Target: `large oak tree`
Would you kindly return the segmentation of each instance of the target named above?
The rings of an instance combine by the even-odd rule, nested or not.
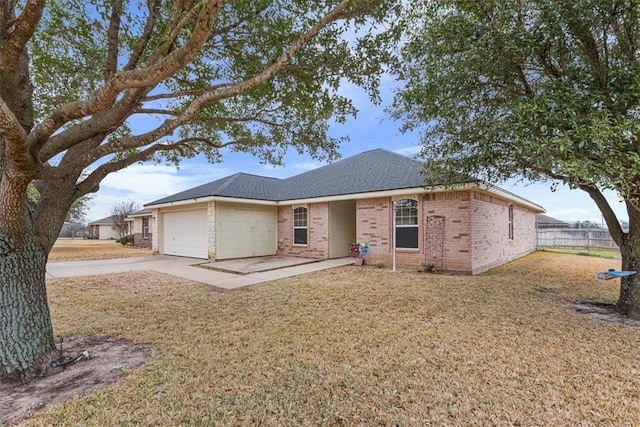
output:
[[[518,175],[536,181],[561,182],[588,193],[600,210],[612,236],[621,249],[623,270],[640,270],[640,3],[634,0],[500,0],[473,1],[433,1],[416,3],[402,24],[407,30],[402,76],[406,84],[397,94],[392,110],[395,117],[404,119],[405,129],[421,128],[423,132],[423,155],[427,160],[425,171],[433,178],[473,175],[497,182]],[[640,318],[640,273],[622,280],[618,306],[620,311],[632,317]],[[602,190],[616,190],[626,207],[629,218],[629,231],[623,229]]]
[[[257,154],[264,161],[277,162],[288,146],[321,157],[334,157],[339,140],[327,134],[332,121],[342,122],[356,110],[338,91],[343,79],[365,88],[375,101],[383,34],[376,27],[397,5],[392,0],[233,0],[8,0],[0,2],[0,382],[44,371],[54,344],[45,285],[45,268],[48,254],[74,201],[97,190],[104,176],[140,161],[171,161],[202,154],[212,161],[219,160],[221,147]],[[39,193],[37,205],[28,204],[27,190],[31,183]]]

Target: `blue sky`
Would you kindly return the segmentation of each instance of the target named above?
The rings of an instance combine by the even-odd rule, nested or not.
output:
[[[251,155],[223,150],[223,163],[211,164],[201,157],[184,161],[180,167],[150,164],[136,165],[110,175],[103,180],[100,190],[93,199],[93,205],[88,215],[89,222],[107,216],[115,203],[124,199],[134,200],[141,205],[180,191],[218,179],[237,172],[282,178],[292,176],[323,165],[307,155],[300,155],[293,149],[285,156],[285,164],[281,167],[263,165]],[[393,88],[398,85],[391,78],[384,80],[382,86],[383,104],[378,106],[372,104],[364,92],[359,89],[346,85],[342,89],[342,93],[352,99],[359,110],[358,116],[349,120],[346,124],[332,126],[331,133],[335,136],[349,136],[350,141],[342,144],[339,151],[344,158],[372,149],[381,148],[411,156],[419,151],[419,137],[417,133],[400,134],[400,124],[386,117],[383,110],[391,101]],[[498,186],[545,207],[548,215],[567,221],[589,220],[601,223],[601,215],[595,204],[584,192],[561,186],[553,193],[549,183],[526,184],[515,179]],[[619,202],[615,193],[606,193],[620,220],[627,220],[627,215],[623,204]]]

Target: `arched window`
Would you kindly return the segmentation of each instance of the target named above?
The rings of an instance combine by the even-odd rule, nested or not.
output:
[[[402,199],[394,202],[395,224],[395,247],[401,249],[418,249],[418,204],[416,200],[410,199]]]
[[[307,245],[308,241],[308,231],[307,208],[303,207],[299,207],[294,209],[293,214],[293,235],[294,239],[293,243],[297,245]]]

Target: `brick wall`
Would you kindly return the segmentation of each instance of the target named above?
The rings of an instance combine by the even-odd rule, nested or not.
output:
[[[435,267],[446,271],[466,273],[471,273],[472,268],[471,257],[471,219],[472,215],[471,202],[471,192],[467,191],[444,192],[425,194],[423,198],[423,216],[426,224],[428,217],[444,217],[444,231],[442,235],[443,242],[441,255],[432,249],[438,250],[435,236],[433,244],[426,248],[425,264],[431,264]],[[435,230],[427,230],[423,228],[424,232],[422,236],[426,240],[431,232],[435,233]]]
[[[513,205],[513,239],[509,239],[509,202],[480,192],[474,192],[473,196],[472,249],[472,274],[477,274],[526,254],[535,250],[535,213],[523,207]]]
[[[367,263],[386,263],[388,266],[391,261],[391,237],[390,233],[391,225],[391,198],[375,198],[375,199],[356,200],[356,238],[359,243],[368,242],[370,253],[365,258]]]
[[[513,239],[509,239],[508,230],[509,202],[478,191],[458,191],[356,200],[356,240],[369,244],[370,254],[364,259],[367,264],[383,263],[386,267],[391,267],[393,260],[392,242],[393,238],[393,201],[406,198],[418,200],[418,250],[398,249],[396,253],[396,266],[400,268],[421,269],[431,265],[439,270],[469,274],[476,274],[535,250],[535,216],[533,211],[517,206],[513,207]],[[328,258],[329,203],[306,204],[308,211],[308,245],[292,245],[293,235],[292,219],[294,206],[282,206],[278,208],[278,254],[319,258]],[[439,231],[437,225],[442,225],[443,229]]]
[[[421,269],[430,264],[441,270],[471,273],[470,203],[471,197],[470,192],[456,192],[452,193],[438,193],[422,195],[409,195],[400,197],[357,200],[356,233],[359,242],[368,242],[371,254],[364,261],[370,264],[382,263],[389,267],[393,264],[392,242],[393,238],[393,202],[400,199],[408,198],[418,200],[418,250],[398,249],[396,253],[396,266],[403,268]],[[429,216],[444,216],[444,230],[441,241],[427,240],[427,220]]]
[[[309,257],[325,259],[329,257],[329,244],[328,240],[329,232],[329,203],[313,203],[304,205],[282,206],[278,207],[278,255]],[[307,207],[307,218],[308,236],[307,245],[293,245],[293,210],[297,207]]]
[[[138,232],[134,233],[134,240],[133,245],[137,247],[151,248],[152,246],[152,233],[148,233],[148,238],[144,238],[142,233],[136,233]]]
[[[143,217],[135,217],[133,220],[132,229],[131,231],[134,237],[133,245],[137,247],[152,248],[153,225],[153,221],[152,216],[149,216],[149,224],[148,237],[145,239],[143,236]]]

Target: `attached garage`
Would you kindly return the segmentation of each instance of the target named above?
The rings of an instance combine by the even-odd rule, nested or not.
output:
[[[277,251],[277,210],[275,206],[252,204],[226,203],[216,202],[216,259],[220,260],[225,259],[275,255]]]
[[[207,212],[206,208],[196,209],[163,212],[162,217],[162,234],[163,254],[197,258],[208,258],[208,241]]]

